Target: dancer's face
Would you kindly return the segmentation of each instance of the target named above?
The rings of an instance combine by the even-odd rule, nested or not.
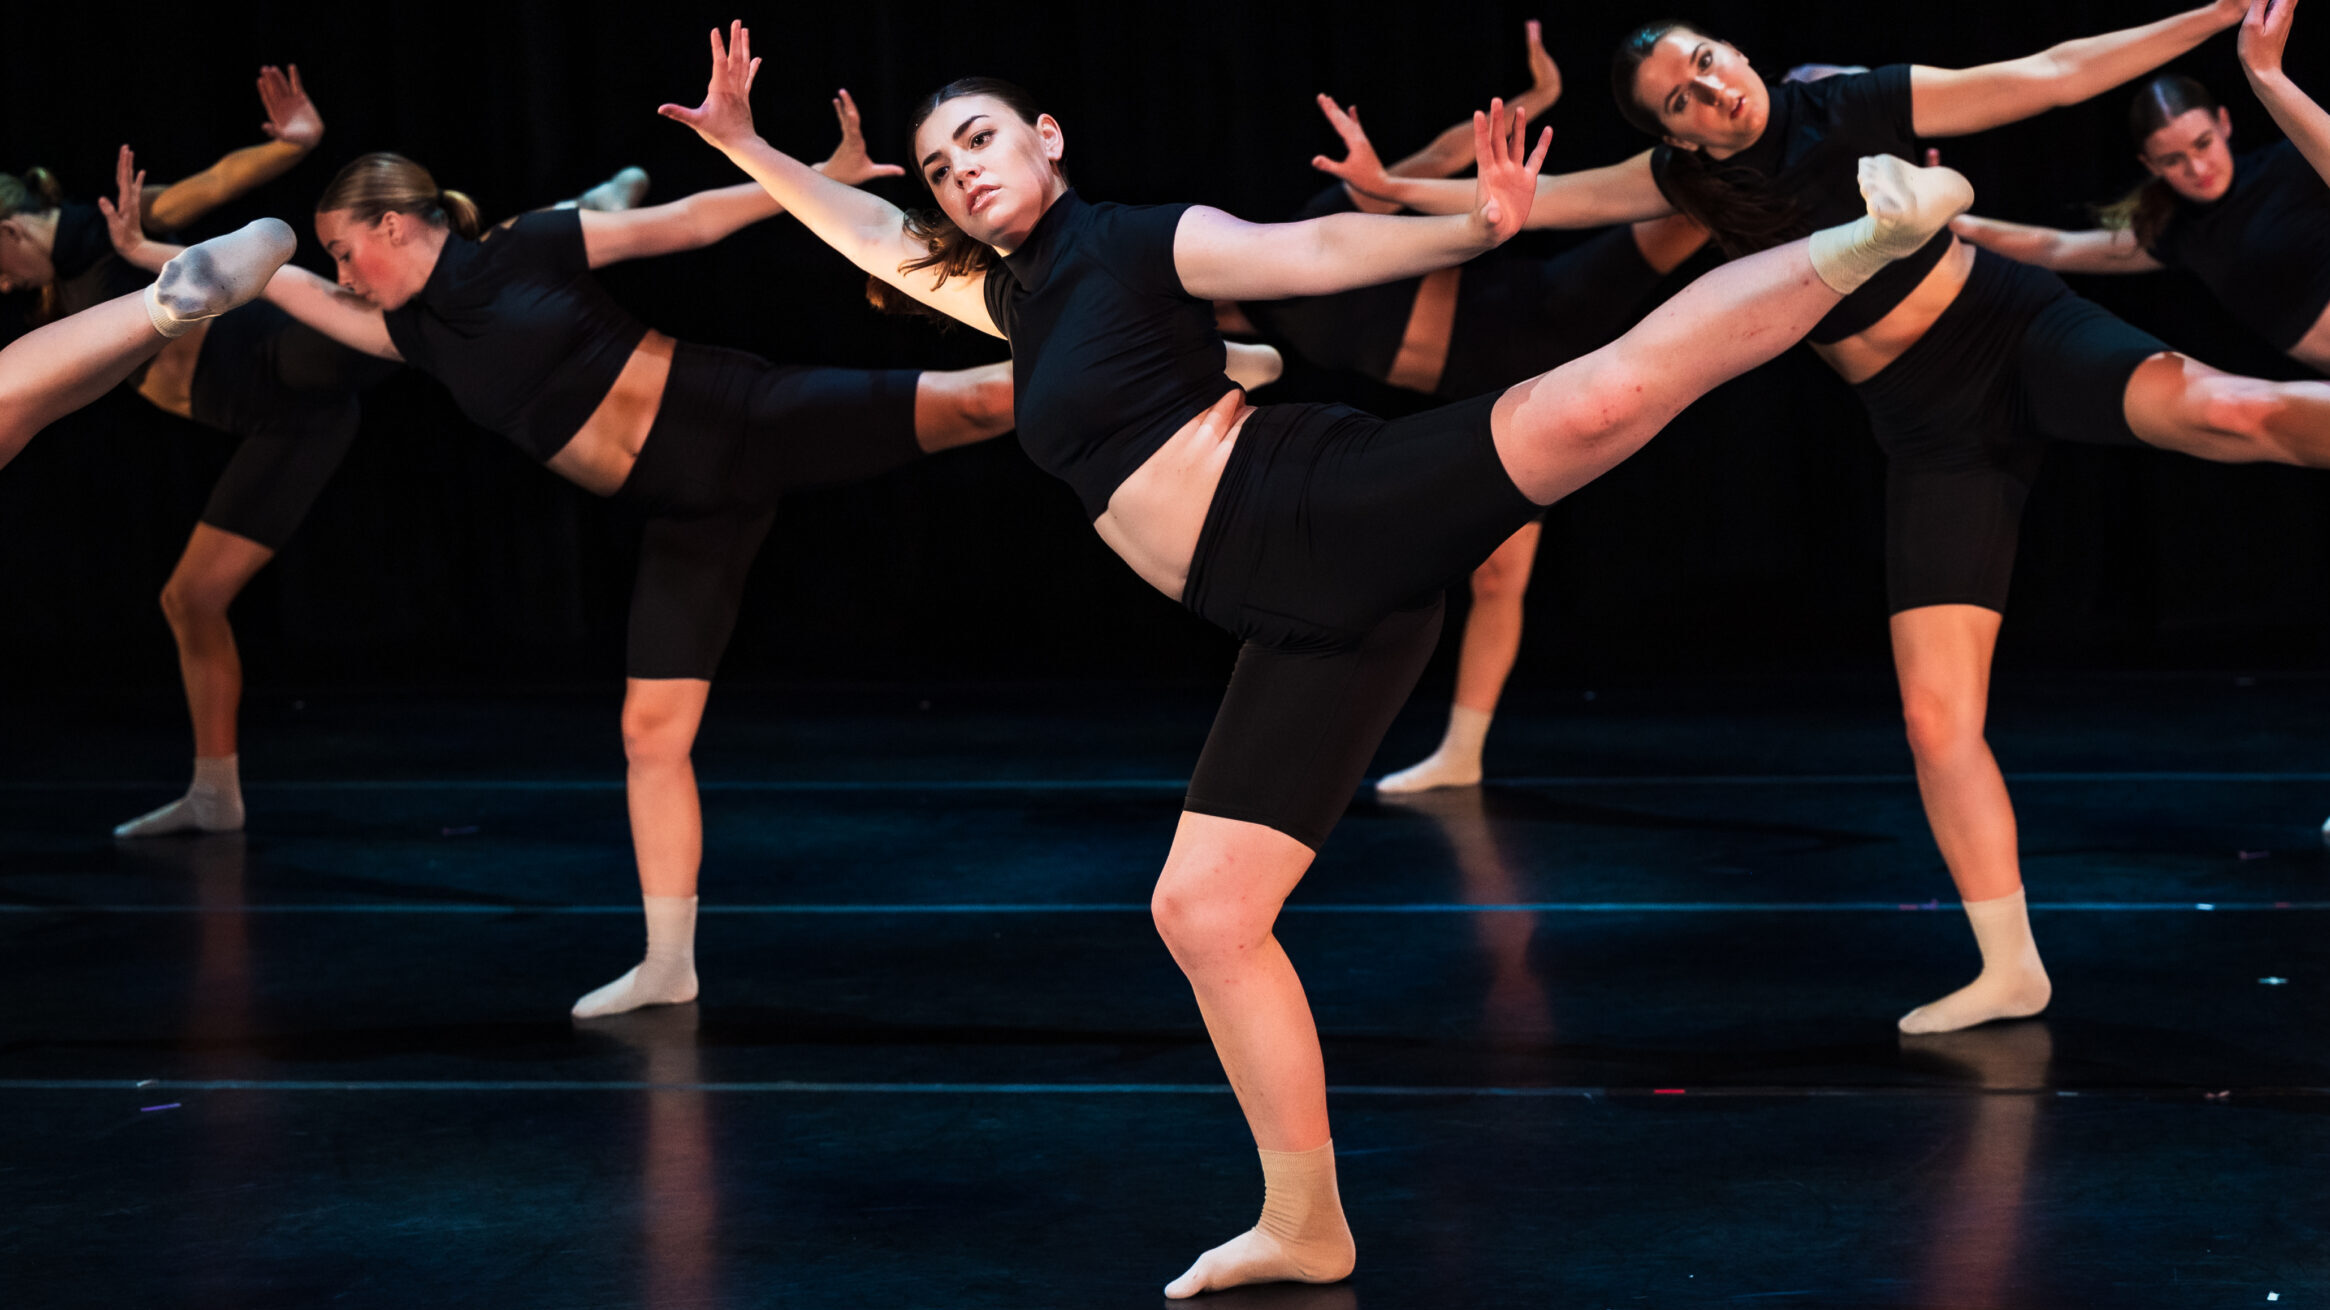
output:
[[[2147,168],[2185,199],[2205,203],[2221,198],[2234,181],[2234,165],[2229,146],[2231,131],[2229,115],[2222,107],[2215,110],[2193,109],[2179,116],[2147,137],[2141,157]]]
[[[40,232],[19,215],[0,220],[0,295],[50,286],[56,280],[50,245],[42,240]]]
[[[390,210],[371,225],[360,222],[350,210],[320,211],[316,216],[317,237],[334,262],[339,285],[385,311],[400,308],[423,288],[442,248],[442,231],[408,214]]]
[[[1770,115],[1769,89],[1744,55],[1732,46],[1681,26],[1669,31],[1637,68],[1634,92],[1639,102],[1659,119],[1671,146],[1706,150],[1714,159],[1728,157],[1758,140]]]
[[[957,96],[939,105],[917,130],[914,146],[916,165],[944,213],[973,239],[1007,252],[1018,248],[1053,200],[1066,190],[1057,166],[1064,153],[1064,136],[1057,121],[1045,114],[1031,125],[1000,100],[988,95]]]

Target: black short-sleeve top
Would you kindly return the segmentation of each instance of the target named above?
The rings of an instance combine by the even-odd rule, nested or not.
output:
[[[1105,512],[1112,492],[1180,427],[1235,386],[1225,374],[1226,354],[1211,304],[1185,292],[1173,259],[1174,235],[1188,205],[1140,206],[1086,202],[1069,190],[1046,211],[1022,246],[988,269],[983,294],[993,320],[1012,345],[1018,437],[1036,465],[1070,484],[1091,520]]]
[[[143,288],[155,276],[121,259],[113,248],[105,219],[94,204],[68,201],[60,205],[51,256],[59,315],[69,315]]]
[[[2205,205],[2180,198],[2176,210],[2150,252],[2165,265],[2188,268],[2240,320],[2280,350],[2292,349],[2321,319],[2330,302],[2330,188],[2291,142],[2284,141],[2236,159],[2233,184],[2221,198]]]
[[[578,210],[529,213],[478,241],[451,234],[420,293],[384,317],[390,339],[405,360],[444,383],[465,416],[507,437],[537,460],[547,461],[573,438],[610,390],[648,328],[617,303],[590,274]]]
[[[1865,72],[1769,87],[1771,107],[1765,130],[1753,144],[1722,162],[1727,175],[1791,200],[1801,212],[1802,234],[1851,222],[1868,212],[1856,178],[1860,157],[1888,153],[1913,163],[1922,163],[1922,151],[1914,130],[1910,65],[1897,63]],[[1830,344],[1869,329],[1905,299],[1949,251],[1953,237],[1945,228],[1912,256],[1894,261],[1822,319],[1807,336],[1814,343]],[[1653,155],[1653,174],[1671,199],[1670,178],[1676,151],[1663,145]]]

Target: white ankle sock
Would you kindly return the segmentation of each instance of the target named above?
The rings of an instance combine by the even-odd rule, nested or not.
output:
[[[1974,191],[1963,175],[1945,167],[1919,168],[1891,155],[1864,157],[1859,161],[1858,181],[1869,211],[1854,222],[1813,232],[1810,243],[1812,264],[1820,278],[1840,294],[1850,295],[1895,259],[1915,253],[1954,217],[1971,206]]]
[[[698,898],[643,896],[648,942],[644,961],[618,979],[583,996],[570,1011],[575,1018],[590,1018],[622,1013],[645,1006],[684,1003],[698,996],[698,982],[693,960],[693,938]]]
[[[1180,1300],[1202,1292],[1267,1281],[1330,1283],[1349,1276],[1355,1264],[1355,1245],[1343,1214],[1336,1183],[1332,1140],[1316,1149],[1299,1152],[1259,1151],[1266,1184],[1265,1206],[1255,1227],[1200,1256],[1191,1268],[1165,1288],[1166,1297]]]
[[[194,779],[186,795],[155,810],[116,826],[114,836],[124,838],[148,837],[187,831],[222,832],[242,829],[246,817],[239,787],[239,755],[232,754],[222,757],[196,757]]]
[[[264,218],[235,231],[184,249],[162,267],[155,281],[146,287],[143,297],[150,321],[161,335],[174,339],[192,330],[196,323],[219,315],[258,296],[276,270],[295,252],[296,240],[289,226],[278,219]]]
[[[1483,777],[1482,756],[1492,713],[1457,705],[1452,706],[1443,741],[1433,754],[1417,764],[1381,778],[1376,785],[1378,792],[1395,794],[1416,792],[1439,788],[1477,785]]]
[[[606,181],[587,190],[575,199],[559,202],[553,209],[578,209],[603,212],[617,212],[635,208],[644,197],[649,187],[649,177],[645,170],[636,166],[626,166]]]
[[[1974,982],[1943,998],[1912,1010],[1898,1022],[1903,1033],[1933,1033],[1954,1031],[1994,1020],[2027,1017],[2041,1012],[2051,999],[2051,984],[2038,953],[2028,919],[2025,892],[2020,888],[2011,895],[1963,904],[1983,958],[1983,970]]]

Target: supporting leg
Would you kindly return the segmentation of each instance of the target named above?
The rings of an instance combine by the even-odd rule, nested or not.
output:
[[[1506,681],[1517,660],[1522,634],[1526,593],[1542,531],[1542,523],[1530,522],[1507,540],[1472,575],[1472,604],[1463,634],[1454,700],[1443,740],[1433,754],[1417,764],[1384,777],[1376,784],[1379,792],[1398,795],[1437,788],[1473,786],[1481,782],[1484,741]]]
[[[644,960],[627,974],[577,1000],[572,1012],[578,1018],[600,1017],[652,1005],[693,1001],[699,991],[692,953],[697,884],[702,852],[702,816],[692,763],[692,749],[711,686],[709,679],[628,679],[623,714],[623,735],[628,764],[627,797],[647,921],[648,943]]]
[[[198,524],[162,593],[161,605],[176,642],[194,735],[195,781],[185,797],[114,828],[115,837],[142,837],[189,830],[227,831],[242,828],[245,812],[240,794],[237,721],[242,690],[242,669],[228,613],[231,603],[276,553],[260,543],[206,524]]]

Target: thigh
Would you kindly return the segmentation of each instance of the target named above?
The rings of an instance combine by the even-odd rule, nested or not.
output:
[[[279,551],[286,544],[348,454],[359,426],[359,402],[348,396],[307,401],[284,395],[259,421],[242,424],[242,438],[218,480],[201,515],[201,522]]]
[[[2029,481],[2027,475],[2000,459],[1971,457],[1947,463],[1896,457],[1889,463],[1887,483],[1887,578],[1889,609],[1895,613],[1936,605],[1969,605],[2004,612]]]
[[[2131,423],[2129,410],[2130,382],[2147,360],[2172,352],[2166,344],[2083,298],[2067,294],[2044,307],[2025,330],[2017,361],[2026,405],[2037,431],[2051,439],[2110,445],[2136,445],[2141,440]]]
[[[633,679],[711,679],[733,631],[750,567],[774,520],[772,512],[711,515],[697,518],[650,517],[644,529],[628,624],[627,673]]]
[[[1287,650],[1249,643],[1243,648],[1190,784],[1184,808],[1190,812],[1272,828],[1313,850],[1321,846],[1348,805],[1393,718],[1405,702],[1432,653],[1441,628],[1443,605],[1437,598],[1427,606],[1390,615],[1356,642],[1330,650]]]

